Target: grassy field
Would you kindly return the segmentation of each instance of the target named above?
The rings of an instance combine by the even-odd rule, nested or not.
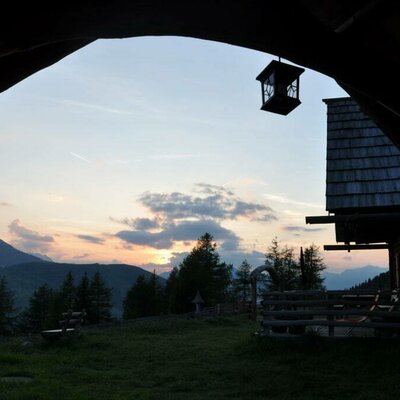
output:
[[[86,330],[83,337],[49,344],[37,338],[32,345],[24,345],[25,338],[15,338],[0,342],[0,376],[26,376],[34,378],[31,383],[18,383],[0,382],[0,399],[5,400],[124,399],[177,399],[292,399],[396,399],[400,392],[400,341],[376,341],[367,339],[327,342],[317,337],[308,337],[301,341],[288,341],[256,337],[251,334],[260,328],[245,318],[223,318],[208,321],[180,320],[139,322],[117,327],[92,330]]]

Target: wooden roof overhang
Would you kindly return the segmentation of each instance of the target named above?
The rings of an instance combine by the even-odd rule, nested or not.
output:
[[[400,218],[400,212],[394,213],[386,212],[388,213],[358,214],[345,214],[322,216],[312,216],[306,217],[306,224],[318,224],[335,223],[336,241],[347,245],[332,246],[325,246],[325,250],[355,250],[376,249],[387,248],[387,245],[380,245],[383,243],[388,243],[393,241],[399,236]],[[356,245],[350,245],[353,241]]]

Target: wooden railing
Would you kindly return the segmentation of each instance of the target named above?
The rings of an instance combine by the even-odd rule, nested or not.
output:
[[[272,332],[280,333],[303,334],[308,326],[328,327],[328,336],[335,336],[335,328],[344,327],[350,328],[350,332],[353,328],[374,328],[376,336],[383,332],[393,335],[400,332],[400,310],[399,299],[397,291],[290,291],[286,292],[270,292],[264,296],[263,304],[263,319],[261,324],[264,328],[264,334],[268,335]]]

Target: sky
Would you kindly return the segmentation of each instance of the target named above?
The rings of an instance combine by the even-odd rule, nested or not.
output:
[[[83,263],[126,263],[161,272],[179,264],[201,235],[208,231],[215,237],[221,258],[237,267],[245,258],[254,267],[261,265],[273,238],[299,251],[300,246],[335,244],[334,226],[330,225],[305,225],[305,215],[326,215],[325,204],[326,106],[321,99],[348,96],[333,80],[307,68],[301,77],[300,94],[302,104],[286,117],[261,111],[261,90],[255,78],[274,57],[265,53],[219,43],[188,38],[164,37],[146,37],[118,40],[99,40],[21,82],[0,95],[0,237],[20,250],[47,255],[55,261]],[[322,252],[329,270],[336,271],[370,264],[387,267],[387,251],[354,251],[348,252]]]

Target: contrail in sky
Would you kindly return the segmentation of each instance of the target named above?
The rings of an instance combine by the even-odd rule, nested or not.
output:
[[[71,155],[79,159],[88,163],[90,163],[90,161],[82,156],[73,152],[70,152]]]

